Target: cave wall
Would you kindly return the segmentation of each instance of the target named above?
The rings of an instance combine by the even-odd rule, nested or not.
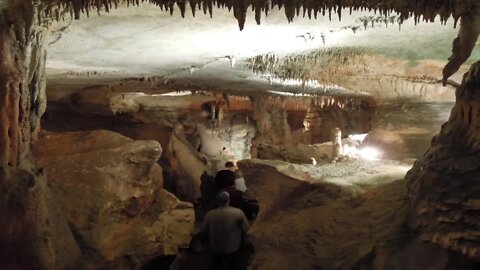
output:
[[[54,197],[59,203],[82,250],[89,269],[113,269],[122,266],[136,269],[148,262],[152,257],[177,254],[179,249],[188,247],[194,224],[194,212],[191,204],[179,201],[176,197],[162,188],[163,183],[162,170],[157,162],[162,152],[160,144],[153,140],[133,140],[114,132],[102,130],[76,132],[50,133],[43,130],[33,149],[38,164],[44,167],[49,176],[49,185]]]
[[[50,193],[42,170],[36,168],[31,155],[30,146],[39,128],[39,120],[45,109],[46,104],[45,91],[45,59],[46,53],[44,41],[47,34],[44,22],[37,18],[38,12],[38,1],[9,1],[0,5],[0,65],[0,190],[1,196],[0,205],[0,269],[26,269],[34,267],[36,269],[81,269],[83,265],[81,253],[70,231],[63,215]]]
[[[80,259],[81,255],[62,215],[49,193],[42,171],[36,169],[30,153],[31,141],[38,129],[38,121],[45,108],[44,75],[45,52],[44,41],[45,30],[37,16],[37,1],[26,1],[14,0],[0,3],[0,93],[0,189],[2,196],[0,207],[1,233],[0,260],[3,268],[19,267],[24,268],[34,266],[40,269],[74,269],[81,266]],[[433,140],[431,149],[423,158],[418,161],[407,177],[412,203],[411,226],[419,230],[424,239],[475,258],[479,257],[478,219],[474,216],[479,207],[476,197],[478,182],[478,124],[478,98],[476,92],[480,84],[478,63],[465,78],[463,85],[457,91],[457,104],[453,110],[451,117],[438,136]],[[293,18],[293,8],[289,5],[287,18]],[[244,19],[245,9],[235,16]],[[438,171],[442,168],[450,168],[445,171]],[[444,13],[442,18],[448,17]]]
[[[430,149],[417,161],[412,169],[406,175],[410,204],[409,226],[414,230],[418,232],[422,240],[436,244],[446,249],[460,253],[471,259],[480,260],[480,201],[479,197],[480,191],[480,135],[479,131],[480,123],[480,62],[476,62],[464,77],[462,84],[456,91],[456,103],[453,108],[448,122],[443,125],[439,134],[433,138]]]
[[[0,54],[2,61],[0,65],[0,84],[2,88],[0,95],[0,115],[2,122],[0,129],[0,159],[1,163],[13,167],[21,167],[26,168],[30,167],[30,144],[33,134],[38,128],[39,118],[46,108],[45,89],[45,61],[46,53],[44,41],[47,29],[36,20],[36,9],[32,2],[15,1],[2,11],[2,19],[0,23]]]

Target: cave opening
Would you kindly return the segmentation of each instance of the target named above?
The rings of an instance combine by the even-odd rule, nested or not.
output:
[[[236,26],[228,9],[212,6],[212,1],[197,1],[204,11],[216,14],[184,18],[164,13],[148,2],[131,6],[115,1],[117,8],[106,14],[107,2],[98,15],[76,21],[79,14],[91,8],[78,3],[35,10],[43,1],[26,1],[34,5],[0,4],[7,20],[2,20],[0,79],[6,93],[0,96],[2,162],[1,177],[5,198],[5,240],[16,248],[8,252],[4,245],[0,249],[0,265],[7,267],[28,266],[29,262],[20,258],[35,258],[41,269],[209,269],[205,251],[196,255],[192,237],[199,229],[198,209],[203,173],[213,176],[229,161],[237,162],[250,194],[261,208],[248,233],[255,250],[242,259],[242,269],[404,269],[429,267],[433,269],[476,268],[479,258],[477,181],[480,161],[477,152],[478,107],[476,65],[478,58],[478,6],[474,2],[457,6],[455,12],[440,4],[431,10],[427,7],[384,7],[383,13],[369,12],[370,4],[350,10],[338,4],[333,10],[339,18],[327,16],[333,9],[307,6],[303,11],[309,17],[314,13],[315,21],[295,17],[302,8],[285,3],[284,10],[258,8],[250,13],[233,6]],[[31,40],[23,43],[22,27],[28,28],[28,14],[44,17],[43,11],[64,19],[33,22]],[[39,239],[44,242],[17,254],[18,250]],[[259,9],[269,14],[257,27]],[[422,260],[426,255],[440,259],[433,263]],[[16,24],[11,14],[25,14]],[[185,1],[176,2],[184,16]],[[459,31],[453,27],[459,17],[462,23]],[[450,60],[451,42],[458,35]],[[22,234],[29,227],[36,228],[32,233]],[[74,15],[56,14],[70,10]],[[10,214],[19,207],[21,215]],[[11,51],[22,51],[12,58]]]

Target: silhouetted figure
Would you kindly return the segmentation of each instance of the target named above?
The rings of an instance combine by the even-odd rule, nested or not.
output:
[[[225,188],[229,187],[233,185],[235,180],[235,174],[230,170],[221,170],[216,174],[215,179],[215,184],[218,191],[219,191]]]
[[[218,208],[210,211],[206,214],[202,227],[201,234],[208,237],[208,248],[212,257],[213,269],[216,270],[233,270],[238,269],[239,251],[244,237],[249,228],[248,222],[243,212],[239,209],[229,206],[230,198],[229,194],[224,191],[217,194],[216,201]]]
[[[200,201],[200,206],[198,215],[198,219],[202,220],[205,214],[209,211],[215,208],[215,196],[217,193],[217,189],[215,183],[215,179],[214,177],[210,175],[205,171],[201,176],[200,179],[201,182],[200,185],[201,196]]]
[[[230,206],[241,209],[249,220],[253,220],[258,213],[259,209],[257,203],[256,205],[256,200],[246,200],[243,193],[235,188],[235,174],[230,170],[222,170],[217,173],[215,180],[219,192],[224,191],[228,192],[230,199]]]

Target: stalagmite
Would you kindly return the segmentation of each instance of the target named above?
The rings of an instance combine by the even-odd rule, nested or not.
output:
[[[220,106],[218,112],[218,120],[219,124],[221,124],[224,118],[224,112],[223,107]]]
[[[216,116],[216,107],[214,106],[217,106],[213,103],[212,105],[211,103],[211,120],[215,120]]]
[[[336,162],[342,155],[343,151],[342,150],[341,136],[341,132],[340,128],[336,127],[332,130],[332,152],[331,159],[332,157],[332,162]]]

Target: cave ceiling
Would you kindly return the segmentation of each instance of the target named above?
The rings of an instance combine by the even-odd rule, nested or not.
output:
[[[129,79],[155,81],[156,89],[179,90],[223,90],[244,92],[253,91],[286,91],[290,92],[315,91],[319,88],[317,83],[303,83],[295,79],[345,87],[354,91],[368,91],[372,80],[362,83],[361,75],[350,80],[344,79],[358,73],[370,77],[386,76],[403,77],[407,80],[421,80],[425,83],[441,85],[442,69],[451,53],[451,44],[459,29],[454,27],[454,19],[444,20],[438,16],[435,22],[425,22],[414,17],[408,18],[392,12],[386,17],[377,12],[344,10],[341,21],[336,13],[331,16],[318,14],[317,19],[299,16],[289,23],[284,10],[271,9],[258,26],[255,19],[255,12],[248,10],[244,28],[240,32],[234,16],[226,9],[212,7],[213,17],[198,10],[194,18],[189,12],[182,18],[179,10],[173,11],[173,16],[150,4],[144,3],[137,6],[120,6],[108,13],[90,14],[89,18],[75,20],[67,16],[62,20],[53,23],[48,47],[47,70],[50,88],[77,88]],[[478,42],[470,59],[450,80],[454,83],[459,83],[467,65],[480,57]]]

